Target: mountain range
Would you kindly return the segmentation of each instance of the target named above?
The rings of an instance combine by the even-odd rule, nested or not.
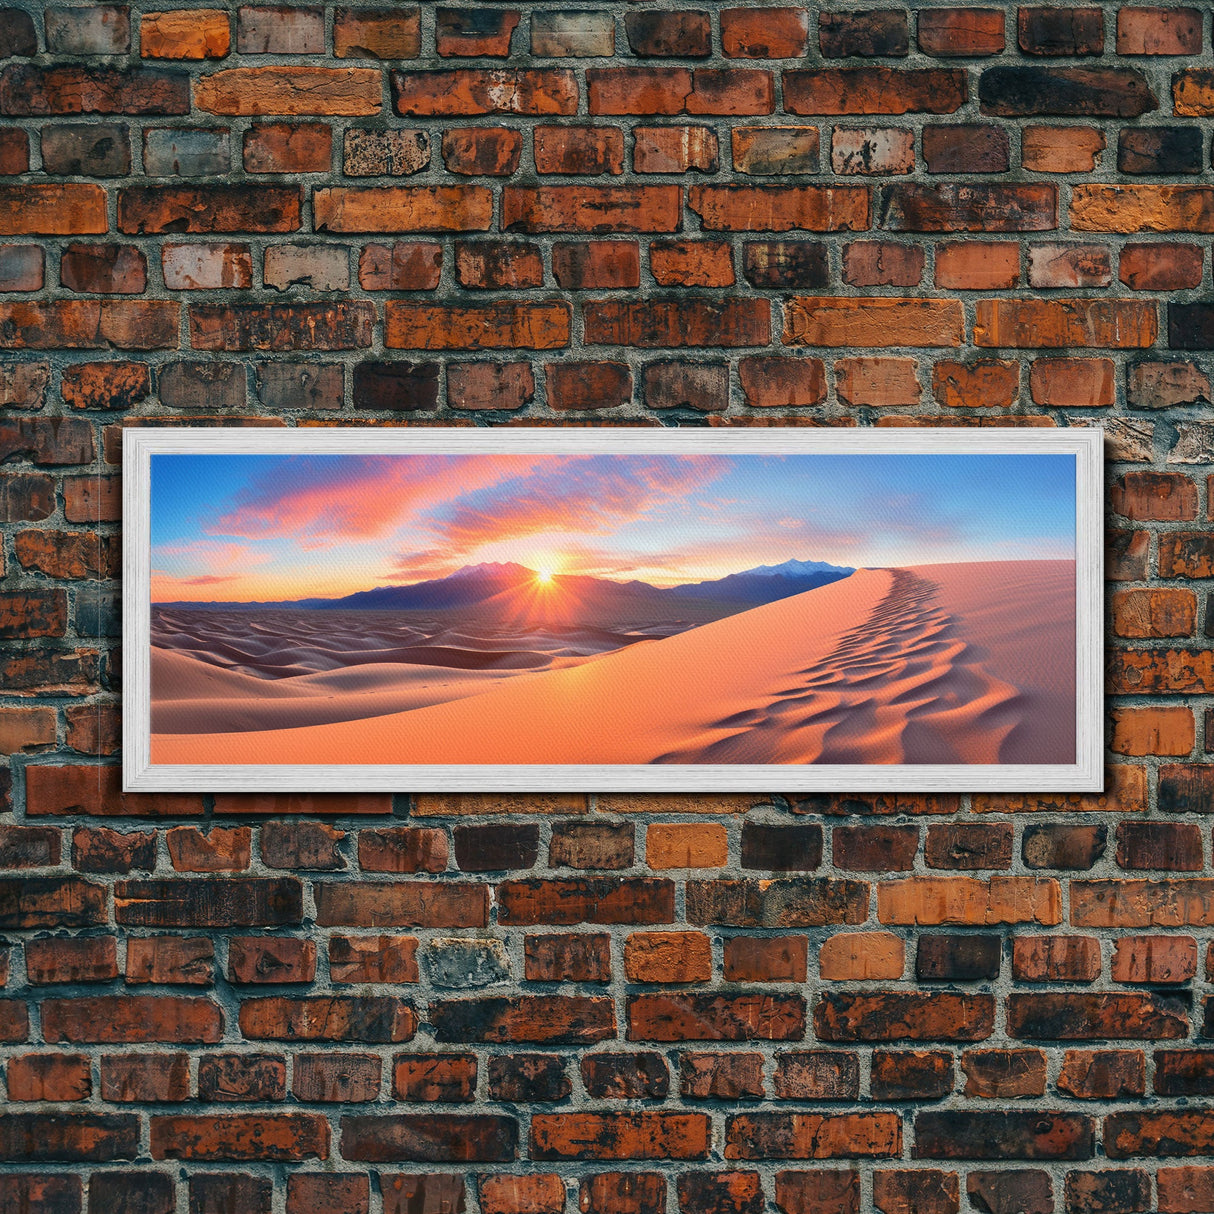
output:
[[[790,560],[777,565],[760,566],[713,580],[661,588],[642,581],[619,582],[585,575],[553,574],[551,588],[566,591],[579,602],[593,601],[596,606],[636,609],[647,604],[669,607],[672,603],[711,600],[754,606],[783,599],[841,579],[855,572],[854,568],[813,561]],[[499,601],[503,606],[520,595],[535,594],[538,581],[537,572],[520,564],[494,562],[467,566],[445,577],[401,586],[383,586],[337,598],[316,598],[271,602],[177,602],[155,604],[161,607],[196,607],[231,610],[249,608],[344,610],[367,610],[446,609]]]

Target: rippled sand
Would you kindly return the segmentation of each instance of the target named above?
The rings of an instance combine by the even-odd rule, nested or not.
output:
[[[195,670],[205,664],[181,652],[168,657],[193,664],[160,669],[171,689],[189,688],[195,721],[236,721],[247,696],[295,698],[283,685],[340,677],[342,686],[320,684],[331,701],[328,720],[253,731],[230,722],[223,732],[188,732],[172,722],[172,702],[156,696],[152,758],[155,763],[427,764],[844,763],[1066,763],[1075,760],[1074,563],[1021,561],[862,570],[839,582],[657,639],[636,636],[604,653],[557,652],[545,645],[543,670],[495,672],[492,662],[446,669],[445,703],[432,700],[435,666],[419,680],[376,659],[368,637],[367,662],[335,672],[267,683],[233,669]],[[309,685],[307,713],[318,713],[318,698]],[[198,716],[209,699],[214,716]]]

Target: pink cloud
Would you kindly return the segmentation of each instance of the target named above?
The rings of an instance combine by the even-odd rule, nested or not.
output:
[[[292,535],[302,548],[315,548],[337,538],[368,539],[388,534],[412,516],[469,491],[489,486],[528,473],[542,458],[533,456],[413,456],[405,457],[374,456],[328,460],[316,457],[289,462],[290,480],[280,466],[272,479],[267,478],[241,495],[233,508],[209,524],[210,534],[256,537]]]
[[[711,457],[669,459],[615,456],[609,461],[600,457],[572,460],[559,469],[546,468],[521,488],[503,487],[504,491],[475,494],[456,502],[453,510],[433,525],[456,550],[468,551],[496,541],[549,532],[611,534],[659,508],[682,501],[727,470],[727,462]]]

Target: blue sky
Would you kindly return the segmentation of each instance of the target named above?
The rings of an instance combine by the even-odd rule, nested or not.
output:
[[[700,580],[792,558],[866,567],[971,560],[1073,558],[1075,518],[1073,455],[631,455],[477,456],[154,456],[152,472],[153,600],[265,600],[338,595],[374,586],[443,576],[469,563],[510,560],[549,571],[668,583]]]

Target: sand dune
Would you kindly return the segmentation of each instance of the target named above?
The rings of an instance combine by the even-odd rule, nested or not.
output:
[[[560,669],[521,673],[446,701],[354,719],[335,703],[329,723],[245,732],[168,733],[158,726],[151,743],[154,763],[432,764],[745,763],[1062,763],[1074,760],[1074,565],[1070,562],[991,562],[861,571],[830,585]],[[339,694],[366,697],[383,709],[404,685],[389,682]],[[240,700],[276,684],[257,683],[211,702],[220,712],[240,713]],[[445,671],[452,678],[480,678],[483,671]]]

